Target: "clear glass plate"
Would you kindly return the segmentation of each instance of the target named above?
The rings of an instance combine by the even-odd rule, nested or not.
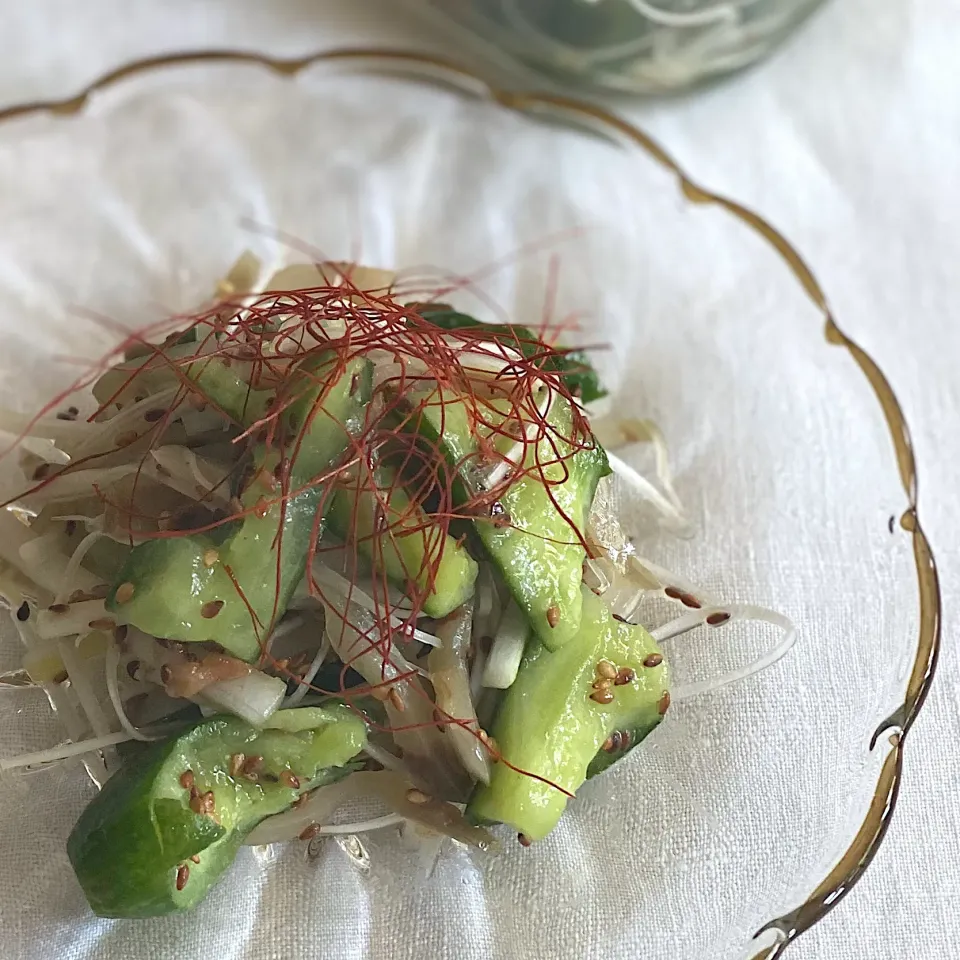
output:
[[[5,338],[3,400],[30,409],[118,340],[118,331],[201,302],[241,251],[251,249],[269,263],[313,255],[470,279],[461,301],[483,313],[578,322],[575,338],[591,345],[618,412],[656,420],[670,442],[679,494],[689,507],[696,535],[683,541],[655,531],[641,505],[631,504],[627,518],[644,553],[726,599],[774,606],[796,621],[800,641],[787,659],[750,680],[676,706],[646,745],[583,789],[554,835],[527,851],[512,843],[486,860],[450,851],[430,878],[421,876],[416,858],[385,833],[369,839],[370,868],[364,873],[332,842],[312,861],[297,847],[244,852],[232,873],[193,914],[134,924],[91,917],[65,857],[65,838],[92,789],[75,766],[0,783],[0,838],[9,877],[0,896],[6,956],[239,957],[677,958],[717,960],[773,956],[838,901],[870,860],[893,810],[905,733],[922,703],[937,652],[939,603],[934,567],[915,513],[913,462],[901,413],[879,370],[833,326],[816,283],[787,243],[755,216],[694,186],[638,131],[600,110],[555,97],[498,93],[473,76],[416,56],[348,53],[283,64],[241,56],[178,58],[125,70],[69,103],[7,111],[0,127],[0,310]],[[762,651],[770,637],[744,629],[681,637],[669,647],[682,679],[719,673]],[[54,743],[57,726],[33,690],[0,694],[0,751],[5,755]],[[647,453],[635,445],[620,455],[638,466]],[[16,645],[7,638],[2,666],[16,663]]]

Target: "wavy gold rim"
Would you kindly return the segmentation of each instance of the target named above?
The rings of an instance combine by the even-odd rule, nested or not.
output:
[[[640,129],[596,104],[548,93],[506,91],[495,87],[478,75],[439,58],[410,51],[370,48],[328,50],[295,59],[279,59],[252,52],[215,50],[170,54],[135,61],[104,74],[74,97],[15,105],[0,110],[0,122],[42,111],[68,117],[81,111],[93,95],[134,75],[166,67],[214,62],[259,65],[283,76],[294,76],[311,65],[333,61],[417,70],[422,80],[424,70],[518,112],[554,111],[621,142],[635,145],[674,174],[685,197],[693,203],[719,206],[762,237],[777,251],[823,318],[826,341],[847,350],[868,381],[882,409],[889,430],[907,505],[899,523],[911,536],[917,576],[920,615],[916,653],[902,703],[874,732],[869,748],[873,750],[884,735],[892,747],[882,766],[868,812],[854,839],[834,867],[799,907],[766,923],[754,937],[773,932],[777,941],[756,954],[752,960],[776,960],[793,940],[823,918],[853,888],[871,862],[885,836],[895,810],[901,781],[904,744],[910,729],[924,703],[934,676],[941,644],[941,596],[935,559],[918,515],[917,470],[909,428],[902,409],[888,381],[876,362],[840,329],[833,316],[823,290],[797,250],[763,218],[734,201],[708,191],[689,178],[672,157]]]

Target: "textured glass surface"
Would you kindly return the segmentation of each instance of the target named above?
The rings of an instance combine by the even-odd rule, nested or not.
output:
[[[149,940],[153,958],[289,956],[515,958],[635,957],[734,960],[757,953],[756,930],[805,901],[851,844],[870,805],[890,743],[885,736],[871,752],[871,735],[900,707],[917,652],[917,588],[911,539],[888,522],[906,503],[881,406],[848,353],[824,337],[823,318],[774,247],[725,211],[685,199],[671,173],[642,152],[553,122],[570,112],[538,106],[545,122],[450,88],[344,69],[346,60],[309,67],[292,79],[252,66],[204,63],[133,75],[58,114],[36,113],[0,124],[0,178],[9,185],[0,230],[0,316],[6,341],[3,401],[29,408],[117,340],[117,331],[203,300],[241,250],[251,249],[269,263],[310,254],[469,279],[459,302],[488,315],[575,321],[624,415],[655,418],[670,442],[679,493],[689,507],[696,536],[681,541],[656,532],[643,505],[624,499],[626,522],[642,552],[725,598],[774,606],[795,619],[801,638],[788,659],[754,679],[675,707],[647,745],[583,790],[552,837],[526,851],[510,840],[494,858],[448,850],[431,877],[389,831],[363,838],[370,870],[332,842],[311,862],[300,847],[245,852],[225,882],[191,915],[133,924],[94,920],[69,872],[63,842],[91,789],[78,765],[0,783],[0,834],[11,882],[0,896],[0,916],[11,955],[130,958]],[[681,680],[720,672],[748,659],[770,638],[741,629],[678,639],[668,649]],[[0,749],[6,755],[52,743],[57,732],[40,695],[20,690],[0,695]],[[628,446],[620,456],[642,467],[646,451]],[[14,640],[6,638],[4,666],[16,661]]]

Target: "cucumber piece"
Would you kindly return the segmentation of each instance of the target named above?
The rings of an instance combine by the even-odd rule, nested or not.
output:
[[[527,326],[507,324],[486,324],[443,303],[409,304],[418,308],[421,316],[436,326],[451,331],[482,327],[484,334],[520,351],[528,359],[539,355],[550,348]],[[607,396],[607,391],[601,386],[598,375],[583,351],[566,351],[562,353],[550,353],[543,358],[542,369],[560,372],[566,386],[571,393],[585,403]]]
[[[187,909],[197,904],[228,869],[245,837],[263,818],[287,809],[301,793],[338,779],[357,767],[349,764],[366,742],[365,725],[347,706],[335,706],[280,711],[259,731],[235,717],[216,716],[171,739],[151,745],[118,771],[84,810],[68,839],[68,856],[90,906],[98,916],[124,918],[153,917]],[[263,758],[248,776],[237,772],[235,756]],[[213,810],[204,813],[196,798],[192,807],[189,777],[193,778],[194,798],[213,791]]]
[[[337,464],[361,424],[371,391],[372,371],[370,362],[357,357],[340,370],[332,358],[322,358],[300,372],[292,386],[296,398],[284,413],[287,428],[300,432],[301,440],[292,456],[289,499],[276,503],[278,491],[268,487],[278,463],[278,454],[263,447],[255,454],[253,479],[240,497],[244,510],[250,510],[223,541],[216,538],[217,528],[207,534],[174,536],[146,541],[132,550],[117,577],[105,603],[121,619],[153,635],[189,642],[213,640],[241,659],[254,660],[260,653],[260,641],[283,613],[303,575],[324,485],[312,482]],[[335,380],[318,407],[317,399],[334,375]]]
[[[582,566],[587,554],[577,531],[584,531],[598,481],[609,472],[606,456],[598,441],[571,454],[573,447],[562,439],[573,431],[573,409],[566,397],[556,394],[545,419],[551,430],[535,447],[529,444],[523,466],[531,471],[513,482],[492,509],[492,515],[473,521],[487,554],[498,566],[516,602],[528,618],[537,636],[551,650],[559,649],[577,633],[580,623]],[[408,418],[404,428],[418,431],[430,444],[439,448],[448,464],[458,472],[452,487],[454,500],[462,504],[479,485],[478,463],[481,457],[476,429],[467,402],[443,385],[427,395]],[[536,462],[548,464],[539,470]]]
[[[473,594],[478,570],[477,564],[458,541],[441,530],[418,505],[413,504],[393,470],[383,465],[375,473],[380,492],[348,486],[337,491],[327,515],[329,527],[342,541],[354,543],[363,554],[381,568],[392,582],[408,592],[422,598],[421,611],[425,616],[441,619],[466,602]],[[385,500],[381,524],[376,523]]]
[[[583,620],[577,636],[556,653],[539,644],[525,654],[516,681],[504,694],[493,725],[493,735],[504,759],[526,773],[518,773],[502,762],[493,765],[489,784],[477,786],[466,812],[475,821],[509,823],[532,842],[551,832],[567,805],[568,797],[555,787],[525,774],[533,773],[573,794],[587,777],[603,769],[624,753],[627,731],[632,748],[658,725],[669,703],[667,665],[651,635],[641,627],[615,620],[602,600],[583,587]],[[598,678],[598,664],[605,661],[620,670],[632,671],[632,680],[610,686],[611,703],[598,703],[593,685]]]

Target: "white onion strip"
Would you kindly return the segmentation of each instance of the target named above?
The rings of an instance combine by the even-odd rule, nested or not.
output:
[[[743,666],[716,677],[677,686],[671,693],[672,699],[677,702],[693,698],[743,680],[773,665],[785,656],[796,642],[796,628],[790,619],[775,611],[749,604],[733,604],[731,605],[705,607],[683,615],[651,631],[651,636],[658,642],[669,640],[705,624],[709,617],[718,614],[729,614],[729,619],[714,626],[719,627],[738,621],[756,621],[765,622],[777,627],[782,631],[782,638],[765,653]]]
[[[146,734],[139,730],[129,719],[125,712],[119,692],[117,673],[120,663],[119,648],[112,642],[107,649],[105,657],[106,681],[108,693],[115,712],[124,731],[128,733],[132,739],[143,741],[151,741],[157,739],[157,735]]]
[[[689,533],[689,520],[682,511],[676,506],[647,479],[641,473],[608,450],[606,454],[610,466],[619,478],[625,482],[652,505],[661,515],[669,528],[678,533]]]

